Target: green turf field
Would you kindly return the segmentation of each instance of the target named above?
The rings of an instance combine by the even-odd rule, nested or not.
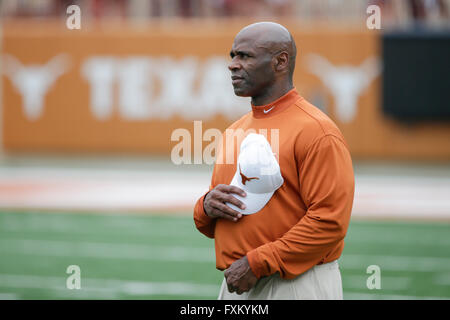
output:
[[[22,212],[4,212],[0,213],[0,299],[216,299],[223,274],[215,269],[213,242],[196,231],[192,219],[188,217],[120,214],[85,214]],[[450,223],[408,223],[353,221],[350,227],[343,256],[340,260],[344,289],[344,299],[450,299]],[[66,288],[67,270],[68,265],[78,265],[81,270],[81,290],[70,290]],[[381,289],[369,290],[365,284],[370,275],[365,272],[369,265],[379,265],[381,272]]]

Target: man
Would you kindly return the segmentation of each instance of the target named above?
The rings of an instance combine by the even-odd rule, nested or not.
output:
[[[225,270],[219,299],[342,299],[342,284],[337,260],[343,251],[344,239],[349,224],[354,192],[354,178],[351,158],[343,137],[336,125],[323,113],[300,96],[293,85],[293,74],[295,66],[296,48],[293,38],[287,29],[277,23],[261,22],[244,27],[236,36],[230,54],[232,59],[229,68],[235,95],[251,98],[252,110],[230,126],[227,130],[279,130],[278,140],[279,152],[277,156],[283,179],[283,183],[261,210],[251,215],[244,215],[231,207],[245,209],[245,190],[229,183],[239,170],[236,162],[237,154],[232,164],[216,161],[209,192],[197,201],[194,211],[194,218],[197,229],[207,236],[215,239],[216,265],[219,270]],[[222,143],[218,157],[236,150],[226,149],[227,143]]]

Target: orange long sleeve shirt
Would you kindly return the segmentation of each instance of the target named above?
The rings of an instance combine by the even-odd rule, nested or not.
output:
[[[251,215],[245,215],[236,222],[208,217],[204,211],[203,202],[205,195],[198,200],[194,209],[194,219],[197,229],[208,237],[215,239],[216,267],[220,270],[225,270],[236,260],[247,255],[251,269],[258,278],[279,272],[282,278],[289,279],[296,277],[316,265],[333,261],[339,258],[343,250],[345,236],[349,225],[354,193],[354,177],[351,158],[345,141],[337,126],[322,112],[299,95],[295,88],[267,106],[251,106],[253,110],[231,125],[228,129],[235,130],[242,129],[248,134],[250,128],[261,134],[267,133],[267,138],[274,150],[271,129],[278,129],[279,152],[277,156],[284,182],[261,211]],[[224,133],[218,152],[210,186],[210,190],[219,184],[230,184],[236,170],[240,141],[233,148],[227,147],[227,137]],[[226,161],[226,156],[234,161]]]

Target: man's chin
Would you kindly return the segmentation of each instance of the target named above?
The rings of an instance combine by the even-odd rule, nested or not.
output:
[[[234,87],[234,92],[236,96],[243,97],[247,97],[251,95],[245,90],[241,88]]]

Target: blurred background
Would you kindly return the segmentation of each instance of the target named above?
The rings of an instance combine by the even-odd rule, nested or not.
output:
[[[434,0],[208,0],[4,0],[0,2],[0,95],[0,299],[217,299],[223,274],[215,269],[214,243],[196,231],[191,214],[196,200],[208,190],[213,164],[208,159],[215,142],[214,135],[249,111],[250,99],[234,97],[227,66],[234,35],[243,27],[256,21],[275,21],[287,26],[296,41],[298,52],[294,81],[299,93],[331,117],[343,133],[351,149],[356,179],[355,201],[344,253],[340,260],[345,299],[450,299],[450,66],[450,0]],[[81,271],[81,289],[67,289],[68,266],[77,264]],[[368,267],[374,265],[381,269],[381,288],[370,289]]]

